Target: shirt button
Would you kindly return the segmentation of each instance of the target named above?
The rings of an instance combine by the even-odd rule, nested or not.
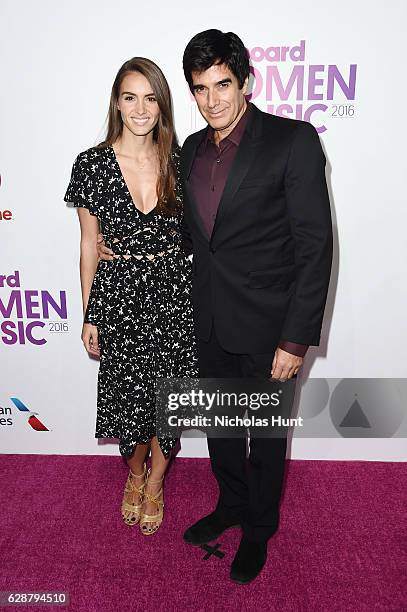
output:
[[[216,161],[217,163],[221,163],[221,159],[219,157]]]

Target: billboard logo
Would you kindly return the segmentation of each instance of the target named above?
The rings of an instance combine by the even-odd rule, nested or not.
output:
[[[0,339],[5,345],[24,344],[28,343],[39,346],[47,343],[46,332],[68,332],[66,291],[59,291],[59,295],[55,296],[46,290],[26,289],[21,288],[20,272],[16,270],[10,275],[0,274]]]
[[[306,40],[301,40],[297,46],[272,46],[265,48],[257,46],[248,51],[251,62],[251,72],[253,76],[253,86],[249,99],[265,103],[267,112],[284,117],[302,120],[312,123],[320,134],[328,130],[325,121],[327,115],[333,118],[353,118],[355,114],[355,100],[357,69],[357,64],[352,63],[345,66],[329,63],[307,64],[306,59]]]

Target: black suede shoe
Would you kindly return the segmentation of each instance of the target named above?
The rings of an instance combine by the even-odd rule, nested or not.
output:
[[[202,518],[184,532],[183,538],[186,542],[195,545],[199,545],[204,544],[218,538],[226,529],[238,525],[235,521],[226,522],[218,517],[215,511]]]
[[[256,542],[249,540],[243,535],[239,547],[231,566],[230,576],[231,580],[240,584],[248,583],[258,576],[262,569],[267,559],[267,541]]]

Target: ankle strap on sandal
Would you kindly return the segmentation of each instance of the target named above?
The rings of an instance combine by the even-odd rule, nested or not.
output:
[[[162,491],[161,489],[159,492],[153,495],[149,494],[150,493],[145,492],[145,498],[150,502],[155,504],[159,507],[160,505],[164,506],[164,505],[163,501],[158,497],[161,495]]]
[[[154,481],[153,481],[149,479],[147,480],[148,484],[158,484],[162,482],[163,480],[163,476],[161,479]]]
[[[138,475],[133,473],[131,469],[130,468],[130,473],[132,477],[140,478],[145,476],[146,474],[146,464],[144,464],[144,470],[142,474]]]

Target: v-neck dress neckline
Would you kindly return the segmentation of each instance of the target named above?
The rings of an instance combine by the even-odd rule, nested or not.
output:
[[[156,210],[158,204],[158,200],[154,206],[149,212],[145,213],[138,207],[136,205],[125,179],[118,160],[116,154],[114,150],[113,145],[109,145],[108,148],[110,149],[114,163],[119,174],[125,190],[126,190],[128,196],[131,203],[137,212],[143,217],[147,217]]]

